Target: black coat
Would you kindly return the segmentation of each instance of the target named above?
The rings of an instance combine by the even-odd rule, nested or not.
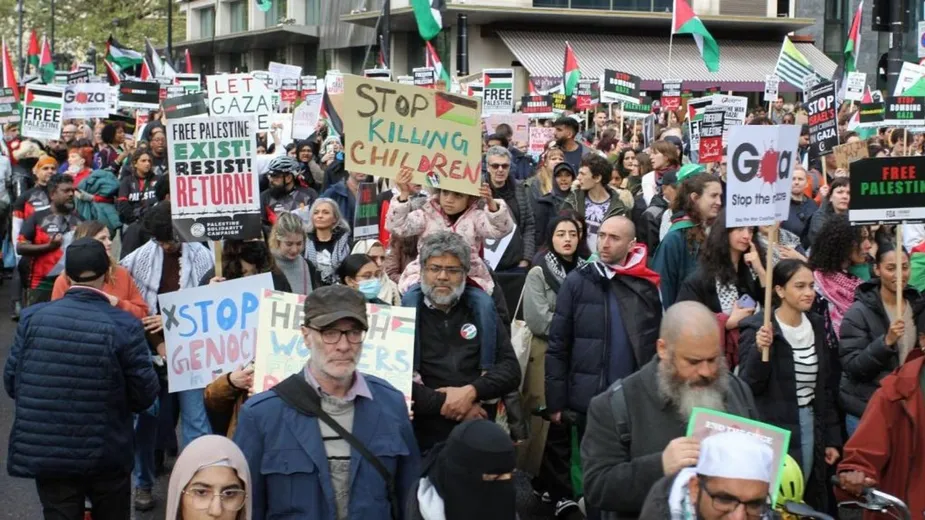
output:
[[[880,293],[881,286],[879,278],[860,284],[856,291],[854,303],[845,314],[842,322],[838,352],[842,367],[842,373],[839,391],[839,402],[846,413],[861,417],[873,393],[879,386],[880,381],[899,366],[899,357],[896,348],[888,348],[885,344],[885,335],[889,328],[889,318],[883,305]],[[916,320],[925,308],[919,293],[911,287],[907,287],[904,295],[906,300],[913,305],[913,314]],[[907,327],[915,324],[906,324]]]
[[[654,357],[662,315],[662,309],[657,286],[649,281],[628,275],[617,275],[610,281],[600,270],[596,262],[571,271],[558,292],[556,308],[550,328],[546,358],[545,384],[547,408],[551,411],[572,410],[585,413],[592,398],[605,390],[608,385],[604,376],[608,365],[609,304],[608,292],[615,289],[628,339],[634,353],[637,366],[642,367]]]
[[[686,278],[682,284],[676,301],[696,301],[706,306],[713,312],[718,314],[724,311],[719,300],[715,278],[709,277],[704,273],[702,268],[698,268]],[[743,265],[738,269],[738,278],[736,284],[740,297],[745,294],[749,296],[756,302],[763,302],[763,291],[758,280],[752,276],[748,267]]]
[[[776,316],[772,316],[773,337],[769,362],[763,362],[756,341],[756,335],[763,322],[764,313],[761,312],[742,321],[740,326],[739,359],[739,376],[751,389],[762,421],[791,431],[788,454],[800,465],[802,460],[801,435],[796,387],[796,378],[792,348],[783,335]],[[813,407],[815,425],[814,440],[814,461],[812,473],[805,495],[807,503],[819,510],[826,510],[828,485],[826,481],[827,469],[824,460],[824,448],[842,446],[842,425],[836,409],[835,388],[829,388],[830,350],[826,347],[824,321],[814,314],[807,314],[814,331],[818,369]]]
[[[557,215],[564,201],[564,197],[556,195],[555,193],[549,193],[536,200],[535,205],[535,247],[538,252],[547,242],[548,236],[548,227],[550,223]]]

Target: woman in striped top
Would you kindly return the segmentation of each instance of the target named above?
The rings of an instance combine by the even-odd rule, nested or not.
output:
[[[838,461],[841,444],[841,426],[837,413],[835,399],[837,389],[829,381],[829,349],[825,348],[825,333],[823,319],[810,312],[815,296],[813,272],[802,260],[788,259],[778,263],[773,272],[773,313],[770,327],[763,327],[763,311],[741,322],[739,377],[750,386],[762,421],[791,431],[789,454],[799,463],[807,482],[806,502],[819,510],[827,510],[826,466]],[[769,349],[769,362],[762,362],[762,349]]]

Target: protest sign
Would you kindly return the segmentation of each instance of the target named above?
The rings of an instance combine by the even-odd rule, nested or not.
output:
[[[258,177],[252,169],[252,162],[256,152],[256,126],[252,116],[240,116],[187,120],[168,120],[166,127],[169,154],[171,208],[174,227],[180,240],[186,242],[209,240],[260,238],[261,234],[261,220]]]
[[[893,94],[895,96],[900,96],[910,87],[914,85],[918,80],[925,76],[925,66],[908,62],[904,62],[901,69]]]
[[[388,69],[365,69],[364,74],[365,77],[373,79],[379,79],[385,81],[391,81],[391,71]]]
[[[210,113],[214,116],[223,117],[252,116],[256,118],[257,130],[262,132],[270,130],[270,120],[269,116],[273,111],[273,92],[267,88],[264,82],[249,74],[227,74],[225,75],[213,75],[207,76],[207,87]]]
[[[4,88],[0,88],[0,124],[6,124],[20,121],[20,104],[18,99],[14,96],[12,88]]]
[[[699,155],[699,147],[700,133],[703,115],[707,107],[713,105],[714,97],[705,97],[691,100],[687,104],[687,109],[688,113],[687,120],[691,146],[691,150],[695,153]],[[719,110],[724,110],[724,107],[718,107]]]
[[[256,80],[263,83],[265,87],[269,90],[274,90],[277,86],[277,81],[276,76],[268,71],[256,70],[249,74]]]
[[[722,143],[725,114],[724,108],[720,107],[707,107],[702,117],[700,128],[699,155],[698,161],[701,163],[722,161],[723,153],[723,148]]]
[[[282,78],[280,84],[280,100],[285,103],[292,103],[299,99],[299,80],[291,78]]]
[[[780,79],[777,75],[771,74],[773,75],[766,75],[765,79],[764,98],[764,102],[769,103],[777,100],[779,93],[779,87]]]
[[[68,82],[69,71],[55,71],[53,79],[52,84],[57,85],[66,85]]]
[[[413,174],[413,182],[421,185],[474,195],[478,195],[481,182],[481,109],[479,100],[430,89],[382,82],[351,75],[345,75],[346,101],[341,111],[347,140],[344,144],[347,171],[395,179],[400,172],[408,171]]]
[[[562,93],[553,93],[549,96],[551,97],[553,111],[556,113],[560,113],[565,111],[568,109],[567,100],[567,96]]]
[[[848,169],[850,164],[855,161],[869,157],[868,145],[866,141],[857,141],[836,146],[833,150],[835,156],[836,166],[837,169]]]
[[[379,216],[376,183],[364,183],[359,183],[356,199],[356,205],[352,230],[354,242],[367,239],[373,239],[378,238],[379,232]]]
[[[306,139],[315,133],[321,110],[323,99],[323,93],[314,93],[308,95],[298,107],[296,107],[293,113],[292,134],[293,138],[298,139]]]
[[[300,89],[300,93],[302,100],[306,99],[308,95],[316,93],[318,90],[317,85],[318,81],[317,76],[302,76],[299,81]]]
[[[805,76],[803,82],[802,89],[803,87],[804,100],[808,100],[812,94],[812,89],[818,85],[822,80],[817,74],[813,73]]]
[[[643,96],[636,102],[624,102],[622,108],[623,117],[626,119],[643,119],[652,114],[652,97]]]
[[[67,84],[72,84],[89,83],[90,71],[83,69],[68,73],[67,78]]]
[[[884,124],[894,126],[922,126],[925,122],[925,98],[921,97],[901,96],[887,97],[885,104]]]
[[[859,106],[859,126],[865,127],[874,126],[880,126],[884,124],[885,114],[885,106],[883,102],[874,102],[872,103],[861,103]]]
[[[799,159],[797,152],[800,126],[775,126],[743,125],[731,128],[728,143],[728,172],[727,179],[728,201],[726,220],[726,228],[772,225],[778,221],[786,219],[789,213],[791,179],[790,173]]]
[[[681,100],[682,80],[676,79],[678,80],[662,80],[662,86],[661,105],[663,110],[672,111],[676,110],[681,107]]]
[[[208,107],[204,92],[195,92],[176,97],[172,97],[162,102],[164,116],[169,120],[174,120],[199,116],[206,116],[209,114]]]
[[[66,86],[63,96],[63,119],[69,119],[105,118],[109,113],[109,85],[98,83],[79,83]]]
[[[499,114],[488,116],[485,120],[486,127],[488,134],[496,133],[497,126],[501,124],[506,124],[511,128],[513,135],[511,139],[513,144],[514,142],[523,143],[527,143],[529,136],[528,137],[529,115],[521,113],[512,113],[510,114]]]
[[[606,103],[615,102],[638,103],[639,99],[639,92],[641,81],[639,77],[628,73],[605,69],[603,85],[601,92],[601,101]]]
[[[478,83],[469,83],[466,87],[465,92],[467,92],[469,97],[473,97],[482,98],[484,86],[480,80]]]
[[[22,123],[20,132],[23,137],[29,137],[43,140],[50,139],[58,140],[61,136],[64,88],[59,86],[28,84],[25,91],[25,100],[23,108]]]
[[[516,231],[517,226],[515,224],[513,229],[510,233],[499,239],[485,238],[483,245],[483,259],[493,270],[497,268],[506,250],[509,246]]]
[[[125,80],[118,85],[119,93],[119,108],[151,110],[158,108],[160,101],[160,86],[157,82],[141,81],[131,81]]]
[[[181,85],[168,85],[162,90],[166,95],[161,101],[168,99],[179,97],[188,94],[187,90]],[[204,95],[202,99],[205,99]]]
[[[550,95],[524,95],[521,100],[521,112],[528,115],[531,118],[550,118],[555,117],[552,98]]]
[[[736,126],[744,125],[747,113],[748,102],[748,98],[740,96],[721,95],[711,96],[714,101],[712,106],[721,106],[725,108],[724,127],[724,143],[728,143],[730,129]]]
[[[328,70],[324,79],[325,91],[330,96],[341,95],[345,93],[344,75],[340,71],[332,70]]]
[[[851,223],[919,223],[925,221],[925,207],[921,203],[925,190],[925,156],[899,156],[895,157],[861,159],[850,164],[850,183],[851,193],[848,216]]]
[[[845,100],[852,101],[862,101],[866,83],[867,75],[863,72],[858,72],[849,72],[846,83]]]
[[[501,114],[508,114],[512,112],[514,107],[513,88],[514,73],[512,69],[487,69],[483,71],[482,115]]]
[[[304,321],[304,304],[305,296],[264,289],[259,307],[258,335],[259,341],[255,357],[254,392],[260,392],[268,390],[290,375],[302,371],[310,358],[311,353],[302,336],[301,327]],[[361,373],[383,378],[402,392],[409,407],[411,399],[416,310],[412,308],[367,304],[367,318],[369,326],[357,368]]]
[[[434,88],[436,81],[435,69],[432,67],[421,67],[413,69],[414,85],[419,87]]]
[[[545,151],[545,147],[548,142],[555,140],[555,127],[529,127],[529,136],[528,153],[535,157],[539,157]]]
[[[839,137],[837,123],[837,118],[835,84],[831,82],[822,82],[811,89],[810,96],[807,103],[807,111],[810,141],[809,160],[813,161],[818,158],[832,153],[834,147],[839,144]]]
[[[776,504],[780,487],[780,481],[785,460],[788,453],[791,434],[790,431],[776,426],[710,409],[695,407],[692,412],[688,424],[686,436],[701,441],[712,435],[728,432],[739,432],[747,434],[761,441],[770,447],[774,455],[770,488],[772,492],[772,505]]]
[[[203,388],[215,379],[235,370],[253,360],[257,344],[258,311],[263,290],[273,288],[272,276],[269,272],[247,277],[158,295],[164,329],[167,358],[168,384],[170,393]]]
[[[575,111],[594,110],[600,101],[599,81],[588,79],[580,79],[576,90],[575,105]]]
[[[650,147],[655,141],[655,132],[657,120],[657,117],[654,113],[644,117],[642,126],[644,139],[646,147]]]
[[[174,82],[175,84],[183,87],[187,93],[201,92],[202,88],[200,74],[196,73],[178,73],[174,78]]]
[[[268,72],[272,75],[280,80],[285,79],[293,79],[298,80],[302,73],[302,67],[294,65],[285,64],[272,61],[268,64]]]
[[[399,84],[408,85],[414,85],[414,78],[413,76],[405,75],[401,75],[396,78],[396,80]]]

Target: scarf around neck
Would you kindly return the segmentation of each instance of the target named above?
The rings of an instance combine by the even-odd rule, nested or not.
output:
[[[828,309],[834,332],[839,338],[842,320],[845,314],[854,301],[856,289],[862,283],[861,279],[844,272],[824,273],[820,271],[814,271],[814,278],[817,291],[829,302]]]
[[[550,288],[557,294],[567,275],[578,266],[584,262],[579,259],[569,262],[559,255],[552,251],[548,251],[543,258],[542,268],[545,279]]]

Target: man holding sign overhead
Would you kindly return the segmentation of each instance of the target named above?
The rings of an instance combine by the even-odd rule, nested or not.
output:
[[[420,459],[403,394],[384,380],[360,373],[357,369],[368,327],[366,301],[360,293],[345,286],[327,286],[314,291],[305,298],[302,333],[305,344],[311,351],[309,362],[302,372],[291,376],[268,391],[251,398],[242,409],[234,439],[247,458],[252,477],[253,517],[258,519],[288,516],[309,520],[359,518],[374,520],[393,520],[407,501],[407,494],[419,475]]]

